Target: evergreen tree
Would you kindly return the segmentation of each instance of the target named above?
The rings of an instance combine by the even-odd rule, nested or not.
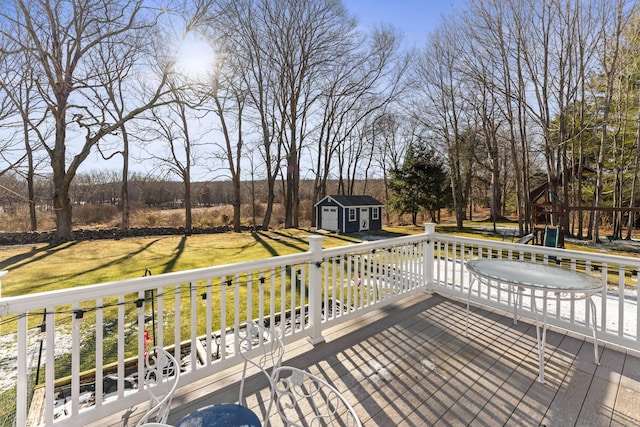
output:
[[[432,220],[436,222],[436,214],[440,209],[451,205],[452,196],[446,169],[444,162],[432,149],[421,141],[409,147],[404,163],[401,167],[391,171],[391,177],[390,188],[392,192],[389,202],[390,208],[400,214],[410,213],[412,217],[412,223],[416,226],[418,212],[429,212]]]

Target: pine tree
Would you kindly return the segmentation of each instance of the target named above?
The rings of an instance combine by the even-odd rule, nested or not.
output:
[[[409,147],[405,160],[401,168],[392,170],[390,186],[392,193],[389,202],[390,208],[400,214],[410,213],[412,217],[412,224],[417,225],[417,215],[421,212],[429,212],[432,220],[436,222],[436,214],[440,209],[451,205],[452,196],[446,168],[443,160],[438,156],[434,150],[421,141]]]

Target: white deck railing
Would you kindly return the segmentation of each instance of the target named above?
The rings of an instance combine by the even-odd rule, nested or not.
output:
[[[599,277],[606,292],[593,297],[596,307],[598,339],[631,348],[640,349],[640,340],[637,333],[640,328],[640,307],[637,303],[638,270],[640,272],[640,259],[636,258],[536,246],[457,237],[434,234],[434,252],[436,261],[434,265],[432,288],[436,292],[466,299],[468,297],[470,277],[464,265],[465,261],[474,258],[492,258],[513,259],[544,263],[554,263],[575,271],[581,271]],[[590,335],[587,301],[583,299],[566,301],[550,300],[547,305],[548,323],[586,335]],[[498,288],[481,286],[479,291],[475,285],[471,291],[471,300],[480,304],[509,311],[513,311],[514,295],[507,290]],[[518,313],[531,318],[536,318],[530,300],[525,296],[523,305],[518,307]]]
[[[72,289],[0,299],[0,320],[5,327],[14,328],[17,351],[15,391],[17,425],[26,425],[28,416],[50,426],[68,422],[79,425],[128,408],[147,399],[147,394],[133,387],[136,377],[142,377],[144,350],[151,345],[168,346],[184,365],[180,383],[187,384],[239,362],[234,342],[234,332],[250,319],[274,327],[286,343],[305,337],[312,343],[321,342],[324,328],[394,301],[416,291],[433,291],[465,299],[470,281],[463,262],[471,257],[492,257],[531,259],[546,262],[555,255],[569,268],[582,269],[599,276],[608,286],[608,294],[598,302],[599,338],[638,349],[638,307],[635,296],[640,259],[628,258],[435,234],[430,223],[422,234],[322,250],[322,237],[310,237],[310,249],[305,253],[82,287]],[[583,302],[570,302],[551,308],[549,323],[586,334]],[[482,288],[470,295],[474,302],[511,311],[512,294]],[[43,366],[37,394],[44,403],[30,406],[35,372],[29,356],[41,341]],[[534,316],[525,300],[519,314]]]

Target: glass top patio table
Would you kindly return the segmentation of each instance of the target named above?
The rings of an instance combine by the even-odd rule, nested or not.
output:
[[[547,300],[582,299],[587,300],[590,313],[593,320],[590,326],[593,334],[595,363],[598,363],[597,327],[596,308],[591,296],[603,290],[603,285],[602,281],[588,274],[570,270],[554,265],[542,264],[517,260],[495,259],[475,259],[466,261],[465,265],[471,276],[468,291],[465,336],[468,336],[468,324],[470,299],[473,285],[477,283],[480,290],[480,283],[490,287],[507,287],[516,289],[513,307],[514,323],[517,323],[517,311],[518,303],[522,301],[523,292],[527,291],[531,298],[532,307],[535,313],[535,321],[537,336],[539,364],[539,382],[544,383],[544,359],[547,323]],[[542,299],[543,328],[540,332],[539,312],[536,299]]]
[[[466,267],[473,274],[480,277],[511,285],[556,292],[584,293],[594,293],[602,290],[602,284],[600,280],[588,274],[569,270],[560,266],[528,262],[516,260],[490,259],[475,259],[467,262]]]

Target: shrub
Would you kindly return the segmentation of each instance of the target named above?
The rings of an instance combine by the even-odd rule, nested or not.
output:
[[[220,215],[218,208],[211,209],[205,208],[200,209],[194,209],[192,213],[192,222],[194,227],[208,228],[211,227],[217,227],[225,224],[221,224],[218,216]]]
[[[143,225],[149,227],[153,227],[159,225],[160,221],[160,215],[156,212],[151,211],[153,212],[147,212],[144,216],[143,221]]]
[[[174,227],[179,227],[184,225],[185,221],[184,215],[180,213],[176,212],[171,212],[166,218],[167,226]]]
[[[88,204],[86,205],[77,205],[73,207],[73,218],[75,223],[81,225],[101,225],[109,223],[119,215],[117,207],[109,204],[99,205]]]

